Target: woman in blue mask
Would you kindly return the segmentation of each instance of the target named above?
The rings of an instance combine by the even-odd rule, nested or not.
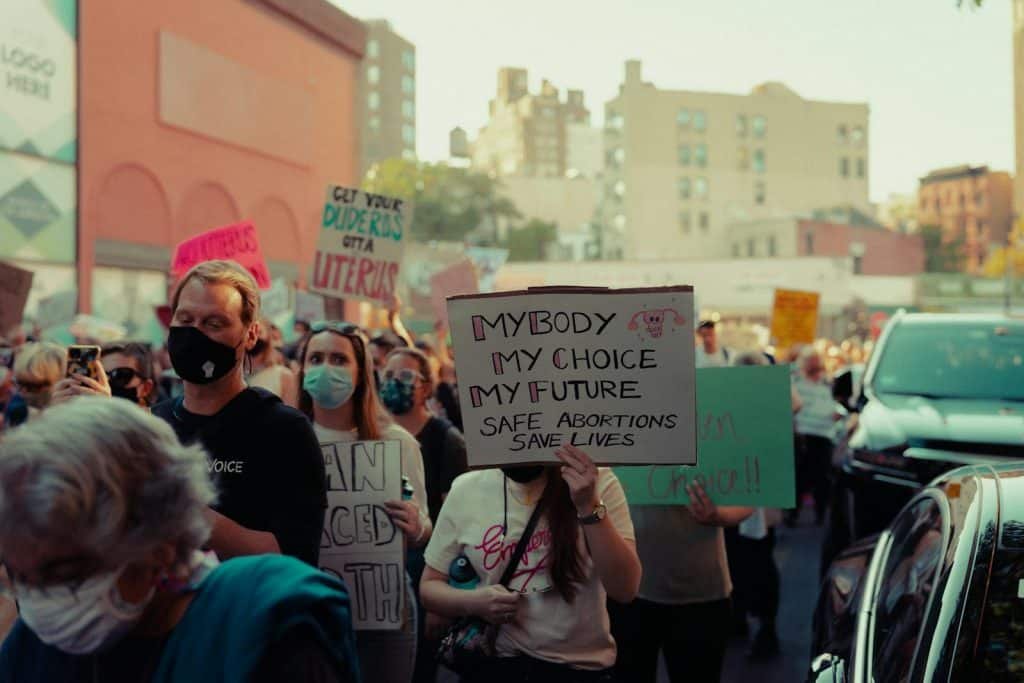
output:
[[[238,558],[219,563],[213,554],[200,551],[212,533],[208,507],[216,495],[207,470],[207,454],[198,446],[182,446],[169,425],[126,401],[82,396],[52,409],[0,440],[0,563],[4,568],[0,588],[18,602],[20,617],[0,650],[0,681],[27,683],[125,681],[144,683],[231,683],[309,680],[351,683],[359,679],[348,597],[341,581],[291,557],[271,554]]]
[[[341,322],[316,322],[311,327],[311,333],[300,355],[300,409],[312,419],[317,436],[322,444],[378,440],[399,441],[401,445],[402,471],[412,487],[411,500],[389,501],[386,506],[392,520],[405,536],[408,548],[422,548],[430,538],[432,526],[428,512],[423,463],[419,444],[407,431],[393,422],[378,399],[373,372],[373,362],[366,339],[358,326]],[[365,631],[360,633],[357,642],[364,680],[406,683],[411,680],[416,650],[416,630],[415,599],[410,585],[408,604],[410,608],[401,631]]]

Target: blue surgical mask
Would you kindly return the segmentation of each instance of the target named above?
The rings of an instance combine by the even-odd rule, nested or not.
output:
[[[305,371],[303,388],[317,405],[327,409],[337,408],[346,403],[352,396],[354,392],[354,382],[350,370],[344,367],[323,364],[312,367]]]

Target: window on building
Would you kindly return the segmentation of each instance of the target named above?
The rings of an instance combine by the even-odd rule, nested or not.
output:
[[[688,166],[691,161],[691,150],[689,145],[680,145],[678,148],[678,160],[680,165],[684,166]]]
[[[755,138],[764,138],[766,133],[766,117],[759,115],[753,118],[752,125],[753,133]]]
[[[839,170],[840,175],[844,178],[848,178],[850,169],[849,166],[849,160],[846,156],[840,159]]]
[[[710,226],[710,218],[708,212],[701,212],[699,216],[699,226],[702,232],[707,232]]]
[[[853,274],[859,275],[863,274],[863,255],[859,254],[854,254],[852,258],[852,262]]]
[[[706,129],[706,116],[704,111],[693,111],[693,124],[694,130],[701,132]]]
[[[691,217],[689,211],[684,211],[679,214],[680,228],[683,234],[689,234],[691,230]]]
[[[368,120],[368,126],[370,130],[375,132],[379,131],[380,127],[380,116],[371,116]]]
[[[413,126],[405,123],[402,127],[402,137],[404,142],[411,145],[415,143],[415,130]]]
[[[861,179],[865,178],[866,172],[866,166],[864,158],[858,158],[856,164],[856,168],[857,178]]]
[[[372,65],[367,68],[367,82],[371,84],[377,84],[380,79],[380,69],[377,65]]]
[[[620,147],[617,147],[612,150],[611,154],[615,164],[620,165],[624,164],[625,159],[625,155],[624,148]]]
[[[736,120],[736,130],[737,136],[742,137],[746,137],[748,132],[748,125],[747,116],[744,114],[738,114]]]
[[[769,257],[775,257],[777,253],[776,240],[775,236],[772,235],[767,238],[767,253]]]
[[[849,134],[848,127],[844,124],[840,124],[837,129],[837,135],[839,143],[847,143],[849,140]]]
[[[620,231],[624,231],[626,227],[627,223],[625,215],[620,213],[616,215],[613,219],[613,223],[614,227]]]
[[[813,255],[815,252],[815,241],[813,232],[807,231],[804,236],[805,246],[805,255]]]
[[[682,199],[689,199],[691,196],[691,182],[689,178],[681,178],[678,182],[678,187],[679,197]]]
[[[366,50],[366,56],[369,58],[377,58],[379,55],[379,42],[375,39],[371,39],[367,41]]]
[[[542,107],[541,110],[541,116],[548,119],[552,119],[556,117],[556,110],[552,107]]]
[[[412,119],[415,118],[415,105],[413,101],[409,100],[403,100],[402,104],[402,108],[403,116],[408,119]]]
[[[738,147],[737,166],[739,170],[744,171],[749,170],[750,164],[750,157],[749,150],[745,147]]]
[[[402,61],[403,65],[407,70],[411,71],[415,71],[415,53],[411,50],[404,50],[402,54]]]
[[[863,143],[865,138],[865,132],[863,128],[859,126],[855,126],[852,130],[851,136],[852,142],[859,145]]]
[[[741,248],[739,243],[732,243],[732,258],[739,258],[741,254]]]
[[[416,157],[415,151],[410,148],[406,148],[403,150],[402,157],[403,159],[411,161],[415,161]]]
[[[415,81],[413,77],[407,74],[402,76],[402,89],[403,93],[408,94],[414,94],[415,90]]]
[[[616,112],[609,110],[606,115],[606,128],[617,130],[621,130],[624,126],[624,119],[622,115]]]
[[[747,257],[750,258],[754,257],[756,254],[756,240],[752,238],[747,240]]]
[[[753,170],[757,173],[766,173],[766,164],[765,153],[763,149],[758,149],[754,151],[753,162]]]
[[[688,127],[691,122],[691,114],[689,109],[684,108],[679,110],[678,110],[676,118],[677,125],[681,127]]]
[[[697,166],[702,168],[707,166],[708,158],[707,144],[697,144],[694,149],[694,161]]]
[[[694,189],[696,197],[701,198],[706,198],[709,193],[709,188],[707,179],[704,177],[698,177],[694,182]]]
[[[370,109],[374,111],[378,110],[380,106],[380,96],[378,92],[374,91],[369,91],[367,98],[367,103]]]
[[[755,204],[764,206],[766,198],[766,192],[765,183],[762,181],[756,181],[754,187],[754,196]]]
[[[626,188],[626,183],[622,180],[618,180],[613,187],[613,191],[616,196],[621,197],[625,196]]]

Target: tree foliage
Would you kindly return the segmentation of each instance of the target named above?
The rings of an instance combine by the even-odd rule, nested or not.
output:
[[[926,272],[961,272],[964,259],[964,240],[962,236],[952,240],[945,239],[942,228],[938,226],[922,226],[920,230],[923,240],[926,261],[925,268]]]
[[[989,277],[1002,277],[1006,275],[1007,264],[1012,264],[1014,276],[1024,276],[1024,221],[1016,223],[1008,239],[1009,246],[1000,247],[992,250],[984,266],[984,274]]]
[[[536,219],[532,219],[521,227],[510,230],[503,246],[509,250],[509,261],[537,261],[544,260],[547,256],[547,251],[550,245],[557,241],[557,228],[555,224]]]
[[[364,190],[399,197],[412,202],[414,211],[410,235],[420,241],[464,241],[476,230],[479,244],[489,244],[495,233],[494,227],[499,219],[515,219],[521,215],[511,201],[500,194],[501,187],[498,181],[485,174],[468,169],[453,167],[443,163],[434,164],[396,159],[390,159],[375,165],[367,174],[362,185]]]

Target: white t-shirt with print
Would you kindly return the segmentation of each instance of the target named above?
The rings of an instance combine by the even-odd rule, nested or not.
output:
[[[595,572],[581,528],[577,541],[586,580],[579,588],[573,604],[569,604],[552,588],[548,569],[551,537],[546,520],[541,517],[509,587],[524,594],[515,621],[500,627],[496,648],[499,656],[522,654],[583,669],[601,669],[611,667],[615,663],[616,647],[610,633],[605,590]],[[456,479],[441,509],[433,535],[425,552],[426,564],[446,575],[452,561],[461,554],[466,555],[481,581],[480,586],[497,584],[529,520],[535,501],[525,502],[532,491],[539,495],[538,481],[527,487],[507,479],[499,469],[468,472]],[[627,502],[621,485],[611,469],[599,468],[598,495],[607,507],[608,518],[624,539],[636,541]],[[508,534],[502,539],[507,485]]]
[[[423,461],[419,443],[411,434],[399,425],[391,423],[383,430],[381,441],[399,441],[401,445],[402,474],[408,477],[413,490],[412,501],[418,507],[421,525],[429,524],[430,520],[427,499]],[[320,444],[358,441],[358,432],[337,430],[314,424],[314,429]]]

